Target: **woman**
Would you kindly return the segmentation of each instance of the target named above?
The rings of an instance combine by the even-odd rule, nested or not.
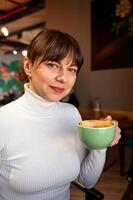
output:
[[[78,138],[77,131],[77,125],[81,119],[81,117],[78,111],[72,104],[58,102],[71,91],[75,83],[77,75],[83,62],[83,58],[77,41],[71,35],[55,30],[41,31],[32,41],[29,47],[27,56],[24,60],[24,70],[29,80],[25,85],[25,92],[23,96],[16,100],[4,106],[0,110],[0,125],[1,129],[0,134],[0,157],[0,200],[66,200],[70,199],[69,192],[70,183],[74,180],[77,179],[82,182],[86,187],[90,188],[96,183],[100,176],[105,162],[106,149],[102,150],[93,150],[87,151]],[[117,143],[120,137],[120,131],[117,127],[116,137],[112,144],[113,145]]]

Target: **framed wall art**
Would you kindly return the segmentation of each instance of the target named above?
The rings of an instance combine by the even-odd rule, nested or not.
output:
[[[126,68],[133,67],[133,0],[109,0],[111,1],[103,0],[92,0],[91,3],[91,70],[113,69],[122,68]]]

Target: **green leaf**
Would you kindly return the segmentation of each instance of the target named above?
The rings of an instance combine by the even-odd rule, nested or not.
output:
[[[15,81],[16,80],[13,79],[9,80],[6,84],[6,91],[8,91],[12,89],[15,83]]]
[[[4,85],[5,85],[5,81],[4,80],[0,80],[0,89],[4,90],[3,89]]]
[[[9,71],[20,72],[21,72],[22,68],[21,70],[21,65],[19,60],[14,60],[16,61],[12,61],[9,66]]]
[[[1,62],[2,67],[10,68],[9,67],[9,65],[2,61]]]
[[[19,81],[16,81],[16,88],[22,93],[24,90],[24,85],[21,81],[17,80]]]

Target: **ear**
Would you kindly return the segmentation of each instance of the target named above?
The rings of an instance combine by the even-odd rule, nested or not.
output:
[[[25,73],[28,77],[31,77],[31,69],[32,65],[31,61],[27,58],[25,57],[23,62],[23,66]]]

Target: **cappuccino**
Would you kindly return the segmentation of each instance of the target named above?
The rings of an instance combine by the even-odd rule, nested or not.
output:
[[[114,125],[113,122],[104,120],[84,120],[86,121],[81,121],[79,125],[83,127],[87,127],[85,128],[89,127],[96,128],[100,128],[109,127]]]

